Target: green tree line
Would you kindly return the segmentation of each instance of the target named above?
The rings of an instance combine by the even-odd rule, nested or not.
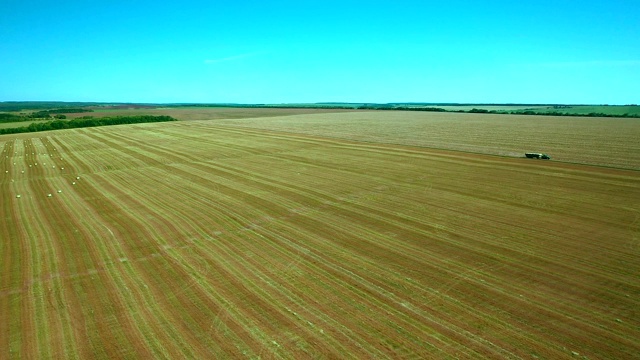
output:
[[[585,114],[583,113],[575,113],[552,111],[517,110],[511,111],[478,109],[474,108],[468,111],[458,110],[458,112],[480,113],[497,114],[527,115],[546,116],[560,116],[583,117],[605,117],[628,118],[640,118],[640,115],[632,114],[624,113],[626,114],[612,114],[597,112],[593,112]]]
[[[35,122],[25,127],[20,127],[0,129],[0,134],[9,134],[55,130],[103,126],[127,124],[147,123],[158,122],[176,121],[178,120],[170,116],[160,116],[141,115],[137,116],[125,116],[98,118],[86,117],[70,120],[56,120],[45,122]]]
[[[57,109],[53,109],[34,112],[34,113],[27,115],[27,117],[32,118],[47,118],[54,114],[71,113],[75,113],[94,112],[90,109],[76,108],[59,108]]]
[[[53,117],[57,119],[64,119],[67,117],[62,113],[79,113],[92,112],[94,111],[89,109],[75,108],[61,108],[57,109],[54,109],[39,111],[28,114],[0,113],[0,123],[20,122],[27,121],[33,119],[45,119]]]
[[[28,120],[23,116],[10,113],[0,113],[0,123],[20,122],[23,121]]]

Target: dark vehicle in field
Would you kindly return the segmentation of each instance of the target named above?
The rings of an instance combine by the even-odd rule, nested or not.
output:
[[[525,155],[527,158],[544,159],[551,159],[551,157],[546,154],[540,153],[525,153]]]

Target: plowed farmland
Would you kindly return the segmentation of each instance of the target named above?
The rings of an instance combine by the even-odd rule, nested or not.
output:
[[[202,358],[381,358],[404,359],[447,358],[632,359],[640,354],[640,172],[628,169],[496,156],[419,147],[405,141],[344,138],[316,131],[306,134],[239,119],[235,121],[197,121],[90,128],[0,137],[0,358]],[[361,135],[372,129],[363,125]]]

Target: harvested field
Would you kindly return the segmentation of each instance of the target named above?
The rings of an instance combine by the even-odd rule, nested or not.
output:
[[[450,113],[391,111],[359,111],[339,114],[313,114],[272,118],[234,119],[218,120],[221,125],[281,131],[359,141],[417,146],[516,157],[523,157],[525,152],[546,152],[558,161],[624,168],[640,170],[640,119],[626,118],[599,118]]]
[[[183,121],[204,120],[215,120],[218,125],[278,131],[358,141],[425,147],[522,158],[525,152],[547,152],[557,161],[640,170],[640,141],[640,119],[625,118],[568,117],[427,112],[403,111],[372,111],[337,109],[281,108],[231,108],[215,107],[209,108],[189,107],[185,108],[165,108],[108,110],[89,113],[66,114],[71,118],[86,116],[98,117],[144,115],[168,115]]]
[[[367,126],[356,129],[357,115],[334,115],[349,122],[349,133],[332,127],[317,129],[325,115],[307,115],[306,126],[293,126],[294,116],[274,118],[270,125],[258,119],[157,123],[0,136],[0,358],[388,358],[631,359],[640,354],[640,175],[639,171],[430,149],[455,136],[444,130],[430,138],[399,121],[386,139],[376,117],[394,114],[376,111]],[[458,142],[470,147],[466,151],[501,148],[469,135]],[[615,160],[636,169],[630,149]],[[627,145],[627,129],[614,132]],[[560,157],[569,162],[574,150],[568,150]],[[509,152],[515,141],[504,145]]]

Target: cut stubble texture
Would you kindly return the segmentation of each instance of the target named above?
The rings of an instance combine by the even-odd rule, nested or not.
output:
[[[0,358],[301,358],[573,358],[632,358],[640,353],[639,330],[640,179],[638,171],[432,149],[376,139],[365,126],[342,139],[308,128],[308,135],[278,126],[291,117],[282,117],[266,131],[241,120],[197,121],[61,131],[0,138],[0,335]]]

